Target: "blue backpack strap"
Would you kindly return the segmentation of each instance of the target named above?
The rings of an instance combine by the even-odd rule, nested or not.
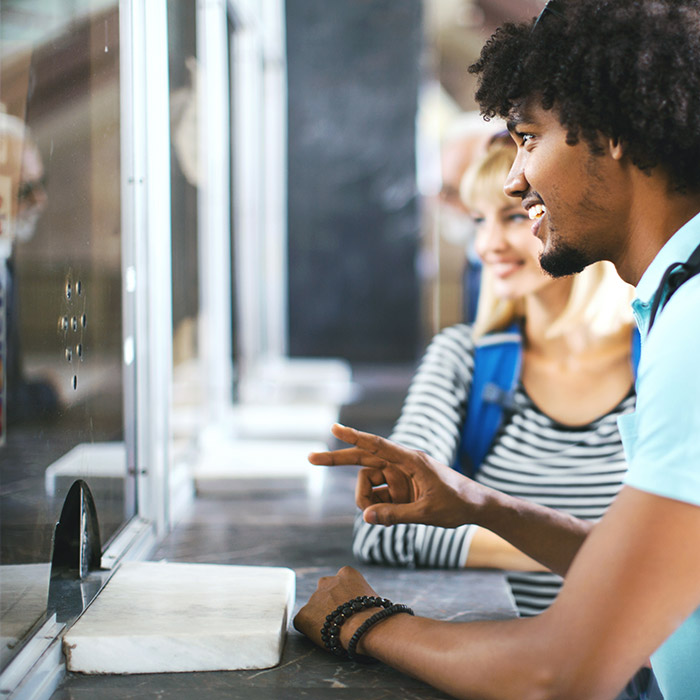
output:
[[[473,378],[457,460],[453,468],[473,476],[478,470],[490,448],[502,423],[504,410],[513,405],[513,398],[521,372],[522,350],[522,337],[518,324],[514,325],[502,332],[489,334],[478,340],[475,350]],[[631,362],[634,375],[636,381],[641,346],[641,337],[638,329],[634,326],[631,341]]]
[[[700,273],[700,244],[694,250],[686,262],[677,262],[673,263],[667,268],[653,297],[647,334],[650,332],[656,317],[678,288],[687,281]]]
[[[638,329],[635,325],[632,331],[632,335],[631,356],[630,361],[632,366],[635,382],[637,378],[637,373],[641,350],[641,336]]]
[[[479,340],[475,348],[474,369],[471,387],[457,460],[453,467],[459,471],[473,476],[477,472],[491,445],[502,422],[504,409],[512,405],[513,397],[520,375],[522,352],[522,338],[519,325],[515,324],[504,331],[488,334]]]

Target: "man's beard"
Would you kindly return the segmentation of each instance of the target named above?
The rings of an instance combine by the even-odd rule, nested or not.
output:
[[[540,254],[539,261],[542,269],[551,276],[555,278],[565,277],[571,275],[579,273],[592,262],[586,254],[564,243],[560,242],[548,249],[546,249]]]

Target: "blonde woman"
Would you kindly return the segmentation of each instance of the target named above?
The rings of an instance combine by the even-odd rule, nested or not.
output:
[[[632,288],[622,282],[610,263],[596,263],[574,277],[554,279],[542,272],[538,260],[541,246],[519,201],[504,195],[502,187],[515,156],[515,146],[508,135],[494,138],[485,154],[465,174],[460,193],[476,224],[476,250],[483,264],[479,305],[474,325],[456,325],[443,330],[431,341],[414,377],[390,440],[424,451],[440,462],[451,465],[492,488],[591,520],[599,520],[620,489],[626,466],[616,418],[634,409],[635,348],[638,341],[630,309]],[[363,562],[413,567],[493,567],[505,570],[521,616],[532,616],[544,610],[556,597],[562,580],[489,531],[469,524],[453,529],[407,523],[389,527],[364,522],[360,513],[355,524],[353,552]],[[497,375],[505,362],[511,365],[505,386],[478,369],[490,362]],[[499,420],[487,427],[483,416],[495,411]],[[485,443],[474,450],[473,441]]]

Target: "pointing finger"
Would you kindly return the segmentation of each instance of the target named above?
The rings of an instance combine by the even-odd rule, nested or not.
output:
[[[341,450],[322,452],[313,452],[308,455],[308,461],[313,464],[324,466],[357,466],[370,467],[376,469],[381,469],[388,466],[387,460],[357,448],[347,448]]]
[[[358,448],[399,466],[410,475],[415,471],[411,458],[412,452],[386,439],[376,435],[356,430],[336,423],[331,429],[334,436],[344,441],[354,445]]]

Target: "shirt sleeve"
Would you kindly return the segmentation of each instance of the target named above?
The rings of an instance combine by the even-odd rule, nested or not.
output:
[[[620,426],[630,467],[625,482],[631,486],[654,494],[700,505],[700,360],[700,277],[695,277],[680,288],[659,315],[648,337],[643,340],[637,387],[637,404],[635,413],[621,420]]]

